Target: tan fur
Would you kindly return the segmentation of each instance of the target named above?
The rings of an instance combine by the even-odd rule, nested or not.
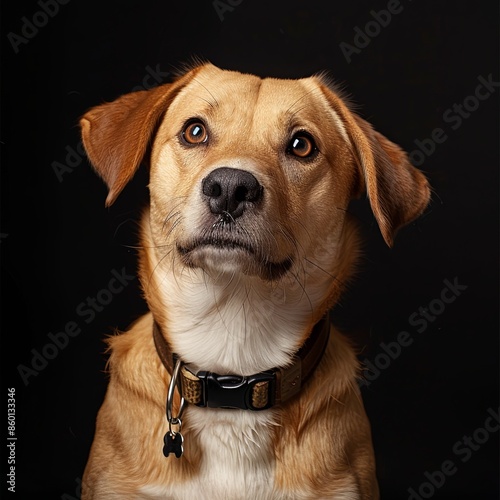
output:
[[[283,348],[290,357],[305,341],[315,323],[336,303],[354,270],[359,248],[356,227],[346,214],[350,200],[365,190],[385,241],[391,246],[397,230],[418,216],[429,202],[429,188],[423,175],[411,166],[405,153],[354,113],[321,76],[298,80],[275,80],[221,70],[209,64],[201,64],[173,82],[148,91],[132,93],[91,110],[81,120],[83,141],[90,160],[109,188],[108,205],[113,202],[145,158],[150,160],[150,206],[142,217],[139,271],[143,292],[151,312],[138,320],[127,332],[110,338],[109,387],[97,420],[96,434],[82,484],[82,499],[147,498],[207,498],[203,481],[210,481],[214,497],[235,499],[217,486],[217,477],[202,478],[219,459],[206,453],[207,433],[189,406],[182,424],[186,447],[182,459],[162,456],[163,437],[166,431],[165,406],[169,377],[155,350],[152,334],[154,318],[172,347],[185,361],[201,368],[221,373],[273,368],[262,361],[267,353],[254,345],[260,337],[248,338],[247,329],[257,335],[261,328],[246,321],[262,321],[262,328],[276,329],[288,324],[294,344]],[[270,427],[259,431],[259,416],[250,432],[270,432],[268,441],[254,452],[261,462],[250,468],[270,472],[271,484],[249,485],[253,495],[233,482],[230,470],[222,480],[242,498],[296,499],[308,498],[379,499],[370,429],[356,381],[359,368],[353,348],[340,332],[332,329],[329,344],[318,368],[296,397],[268,411]],[[196,237],[214,229],[201,192],[200,183],[216,168],[224,166],[252,172],[264,189],[265,196],[250,207],[253,213],[234,225],[254,245],[257,256],[241,252],[197,249],[183,253]],[[315,139],[319,153],[306,162],[286,154],[286,138],[305,128]],[[206,146],[186,147],[178,134],[188,119],[195,117],[207,121],[210,139]],[[224,431],[225,420],[230,428],[242,416],[239,410],[199,409]],[[229,445],[241,462],[236,467],[246,463],[245,438],[228,433]],[[208,331],[217,331],[220,345],[201,335],[204,321]],[[292,267],[281,275],[271,266],[291,259]],[[241,304],[233,304],[238,283],[245,288]],[[183,302],[176,296],[192,289],[194,295]],[[216,255],[225,255],[219,264],[230,266],[231,272],[219,267]],[[269,305],[273,305],[270,314],[255,314]],[[254,356],[244,357],[250,347]],[[180,404],[177,396],[174,414]]]
[[[83,481],[83,489],[89,494],[87,489],[90,484],[97,483],[102,490],[95,498],[105,498],[109,487],[109,493],[123,495],[119,498],[132,498],[138,481],[146,481],[149,475],[152,479],[169,482],[194,474],[200,458],[195,436],[191,437],[187,426],[183,432],[186,438],[186,460],[172,462],[170,467],[165,467],[165,460],[162,454],[161,446],[165,432],[165,399],[168,383],[163,366],[155,351],[152,336],[152,315],[148,314],[139,319],[128,332],[111,338],[108,344],[112,353],[109,362],[109,370],[113,375],[110,380],[107,394],[98,418],[96,436],[88,464],[96,463],[96,468],[87,467]],[[178,397],[175,407],[176,412],[179,404]]]

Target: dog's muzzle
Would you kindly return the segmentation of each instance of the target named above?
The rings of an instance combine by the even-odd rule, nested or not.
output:
[[[216,168],[201,180],[199,191],[202,203],[199,214],[200,220],[194,227],[189,237],[182,236],[177,242],[177,249],[183,263],[189,267],[231,271],[238,270],[245,274],[258,276],[266,280],[280,279],[291,267],[293,262],[292,253],[279,247],[278,240],[269,236],[273,235],[273,226],[267,219],[265,211],[265,189],[256,176],[247,170],[224,166]]]

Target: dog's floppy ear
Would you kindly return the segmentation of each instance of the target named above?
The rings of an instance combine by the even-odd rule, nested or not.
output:
[[[83,143],[89,159],[92,165],[108,186],[109,191],[106,201],[106,206],[111,205],[125,186],[131,179],[141,163],[146,152],[149,143],[162,116],[176,95],[197,73],[196,68],[173,83],[165,84],[150,90],[134,92],[120,97],[114,101],[100,105],[89,110],[80,120]]]
[[[328,100],[330,105],[342,120],[357,162],[361,170],[361,174],[371,207],[385,241],[391,247],[397,230],[415,219],[425,210],[430,198],[430,189],[426,177],[410,163],[407,155],[401,148],[373,129],[370,124],[349,110],[345,103],[329,88],[321,84],[322,89]]]

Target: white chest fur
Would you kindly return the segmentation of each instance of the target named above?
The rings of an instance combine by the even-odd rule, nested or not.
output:
[[[178,500],[209,499],[226,500],[251,499],[273,499],[278,498],[274,492],[274,459],[271,447],[271,435],[274,424],[272,411],[256,412],[241,410],[220,410],[199,408],[190,406],[186,415],[191,427],[197,435],[202,449],[203,457],[199,473],[191,479],[167,487],[156,485],[152,485],[142,488],[139,499],[167,499]]]

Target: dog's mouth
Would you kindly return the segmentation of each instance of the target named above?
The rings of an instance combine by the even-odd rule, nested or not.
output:
[[[203,238],[195,241],[186,247],[178,245],[178,250],[181,255],[186,255],[197,249],[209,248],[218,249],[222,251],[240,251],[248,253],[250,255],[256,255],[256,252],[252,245],[234,239],[217,237],[211,236],[213,237]]]
[[[238,270],[249,275],[256,275],[267,280],[276,280],[285,274],[292,267],[292,258],[288,257],[277,261],[262,251],[255,243],[237,234],[233,234],[230,230],[219,230],[212,231],[208,234],[194,239],[186,244],[177,243],[177,250],[184,264],[190,267],[197,267],[218,272],[228,271],[233,272]]]

